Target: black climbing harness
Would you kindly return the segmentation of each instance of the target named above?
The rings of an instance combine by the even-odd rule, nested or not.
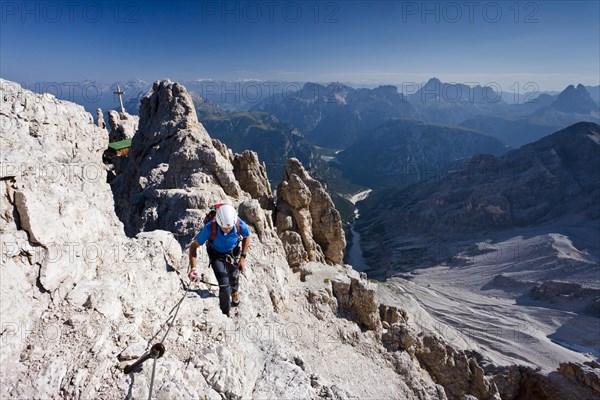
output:
[[[223,261],[227,264],[237,267],[238,265],[238,259],[230,253],[217,253],[215,252],[213,257]],[[201,274],[199,279],[196,281],[201,282],[207,285],[218,287],[224,287],[231,286],[228,284],[222,285],[218,284],[214,284],[206,281],[205,279],[205,275]],[[247,278],[244,272],[241,272],[242,275],[247,279]],[[208,264],[211,265],[212,261]],[[236,251],[234,249],[232,252]],[[241,253],[241,248],[239,252]]]

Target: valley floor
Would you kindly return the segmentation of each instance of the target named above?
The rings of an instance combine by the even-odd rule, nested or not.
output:
[[[405,306],[411,302],[424,310],[423,319],[413,323],[438,332],[458,348],[477,350],[497,365],[522,364],[549,372],[556,369],[561,362],[574,361],[584,362],[600,357],[600,320],[595,309],[590,307],[590,303],[598,298],[598,286],[600,282],[600,270],[595,256],[589,254],[587,250],[578,250],[568,236],[551,233],[515,237],[491,245],[489,241],[476,244],[483,250],[480,255],[460,255],[450,264],[443,263],[431,268],[417,269],[407,274],[389,279],[381,285],[384,290],[380,295],[387,297],[386,301]],[[575,296],[558,292],[547,293],[546,297],[532,298],[531,289],[540,283],[550,281],[562,285],[576,284],[582,287]]]

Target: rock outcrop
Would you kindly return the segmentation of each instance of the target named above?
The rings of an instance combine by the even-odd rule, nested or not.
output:
[[[315,261],[341,264],[343,260],[343,254],[346,244],[340,216],[327,192],[319,182],[311,177],[297,159],[292,158],[288,162],[283,179],[277,189],[276,212],[275,222],[278,234],[284,244],[290,266],[298,266],[307,261]]]
[[[264,210],[256,199],[242,201],[239,206],[238,209],[239,216],[246,222],[253,226],[258,236],[261,240],[270,242],[275,241],[279,244],[280,242],[275,234],[275,233],[270,212]]]
[[[500,396],[497,389],[490,376],[486,376],[483,368],[477,364],[477,360],[466,353],[455,349],[436,336],[426,335],[421,338],[415,338],[415,354],[420,363],[431,375],[435,381],[444,387],[449,398],[454,399],[460,399],[463,394],[469,394],[480,400],[495,399],[499,400]]]
[[[105,130],[106,128],[106,123],[103,116],[102,109],[98,108],[96,111],[97,115],[97,126],[101,129]]]
[[[84,238],[89,242],[110,243],[113,231],[121,226],[117,220],[105,217],[106,212],[112,214],[112,194],[107,186],[96,191],[98,183],[106,179],[105,169],[98,154],[108,144],[106,136],[93,122],[92,117],[83,108],[67,102],[57,100],[49,95],[35,96],[18,85],[2,80],[1,124],[2,128],[2,192],[5,198],[2,202],[2,224],[3,240],[19,244],[17,248],[5,247],[10,253],[9,260],[14,256],[29,261],[37,260],[26,269],[20,269],[19,276],[23,277],[34,269],[39,270],[39,296],[47,292],[52,293],[60,287],[62,282],[90,272],[83,261],[83,249],[71,249],[72,261],[68,268],[55,261],[55,257],[50,256],[49,243],[61,244],[70,243]],[[72,202],[80,201],[81,193],[94,193],[76,208]],[[77,230],[81,237],[73,238],[70,234],[70,230]],[[36,255],[47,255],[37,259]]]
[[[567,362],[569,363],[562,363],[556,371],[546,375],[529,367],[513,365],[508,367],[485,367],[486,371],[494,375],[494,380],[502,399],[514,400],[523,399],[542,399],[546,400],[561,399],[600,399],[600,391],[598,386],[599,366]]]
[[[365,279],[359,279],[355,277],[350,277],[342,279],[333,282],[333,294],[337,300],[342,312],[350,313],[356,319],[360,325],[366,329],[373,330],[379,329],[381,324],[381,318],[379,312],[379,305],[375,298],[375,291],[371,284]]]
[[[138,128],[139,122],[139,117],[135,115],[131,115],[125,112],[120,112],[113,110],[108,111],[110,131],[109,136],[109,142],[114,142],[127,139],[132,139]]]
[[[381,303],[377,298],[377,286],[367,281],[365,275],[352,271],[343,271],[330,271],[327,279],[330,289],[320,294],[310,293],[309,299],[320,298],[316,303],[322,304],[317,314],[323,318],[331,308],[340,316],[355,321],[360,328],[372,332],[374,338],[383,345],[377,351],[385,351],[399,373],[407,373],[406,359],[412,360],[427,372],[437,384],[444,388],[444,397],[451,399],[462,399],[466,395],[481,399],[501,399],[493,379],[493,375],[484,371],[476,357],[464,351],[455,349],[442,338],[431,332],[418,331],[413,324],[409,322],[409,313],[403,309]],[[314,281],[323,278],[323,268],[317,271],[313,268],[301,267],[305,281]],[[348,336],[344,338],[356,345],[362,341],[357,337]]]
[[[250,194],[253,198],[258,200],[262,208],[268,210],[272,210],[274,205],[274,201],[270,183],[268,179],[265,164],[259,162],[258,156],[255,152],[247,150],[240,154],[234,154],[232,162],[235,176],[239,182],[242,189]]]
[[[156,82],[153,86],[153,91],[141,100],[139,129],[132,142],[125,171],[111,182],[114,191],[117,214],[124,223],[127,235],[132,236],[141,231],[163,229],[173,232],[185,246],[202,226],[202,219],[212,204],[217,203],[230,196],[236,201],[243,201],[248,196],[242,190],[234,175],[230,161],[213,143],[207,132],[199,122],[190,96],[182,85],[168,81]],[[201,190],[207,186],[210,190]]]
[[[111,190],[106,183],[106,173],[101,157],[108,143],[107,137],[93,122],[91,115],[80,106],[45,95],[36,95],[11,82],[0,80],[0,88],[3,100],[0,104],[1,145],[2,149],[0,186],[2,195],[0,224],[2,232],[1,247],[2,267],[0,271],[2,336],[0,398],[49,398],[55,396],[74,398],[116,398],[109,387],[119,385],[113,380],[116,350],[141,337],[131,328],[150,329],[140,318],[144,314],[149,320],[162,316],[162,307],[139,298],[132,292],[158,285],[164,297],[179,294],[179,280],[174,273],[166,273],[165,264],[174,263],[181,255],[181,248],[168,246],[168,242],[176,243],[170,233],[154,233],[143,239],[128,239],[122,233],[122,225],[115,216]]]
[[[530,290],[530,295],[533,299],[549,301],[550,303],[559,304],[571,301],[582,301],[586,298],[592,297],[596,299],[600,299],[600,289],[584,288],[582,285],[573,283],[552,281],[546,281],[539,285],[537,285]]]
[[[600,397],[600,364],[596,362],[588,362],[583,365],[575,363],[570,362],[566,363],[561,363],[558,371],[569,377],[573,377],[583,386],[591,389],[596,394]]]

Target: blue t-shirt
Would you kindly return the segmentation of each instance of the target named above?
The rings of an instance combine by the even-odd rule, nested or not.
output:
[[[237,226],[234,225],[234,228],[228,233],[224,233],[218,226],[217,230],[217,234],[211,245],[214,250],[220,253],[228,253],[236,246],[238,239]],[[212,232],[212,223],[217,223],[211,220],[206,224],[202,230],[196,237],[196,241],[201,245],[202,245],[209,240]],[[238,219],[240,223],[241,237],[247,237],[251,235],[247,224],[239,218]]]

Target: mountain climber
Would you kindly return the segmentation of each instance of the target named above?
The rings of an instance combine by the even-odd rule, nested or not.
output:
[[[246,223],[238,217],[235,208],[228,204],[219,205],[214,214],[214,218],[210,218],[190,246],[189,254],[191,269],[189,275],[190,279],[197,280],[196,262],[197,248],[206,243],[207,253],[213,270],[219,284],[219,296],[221,312],[229,316],[230,307],[239,305],[239,272],[245,273],[245,261],[250,240],[250,232]]]

